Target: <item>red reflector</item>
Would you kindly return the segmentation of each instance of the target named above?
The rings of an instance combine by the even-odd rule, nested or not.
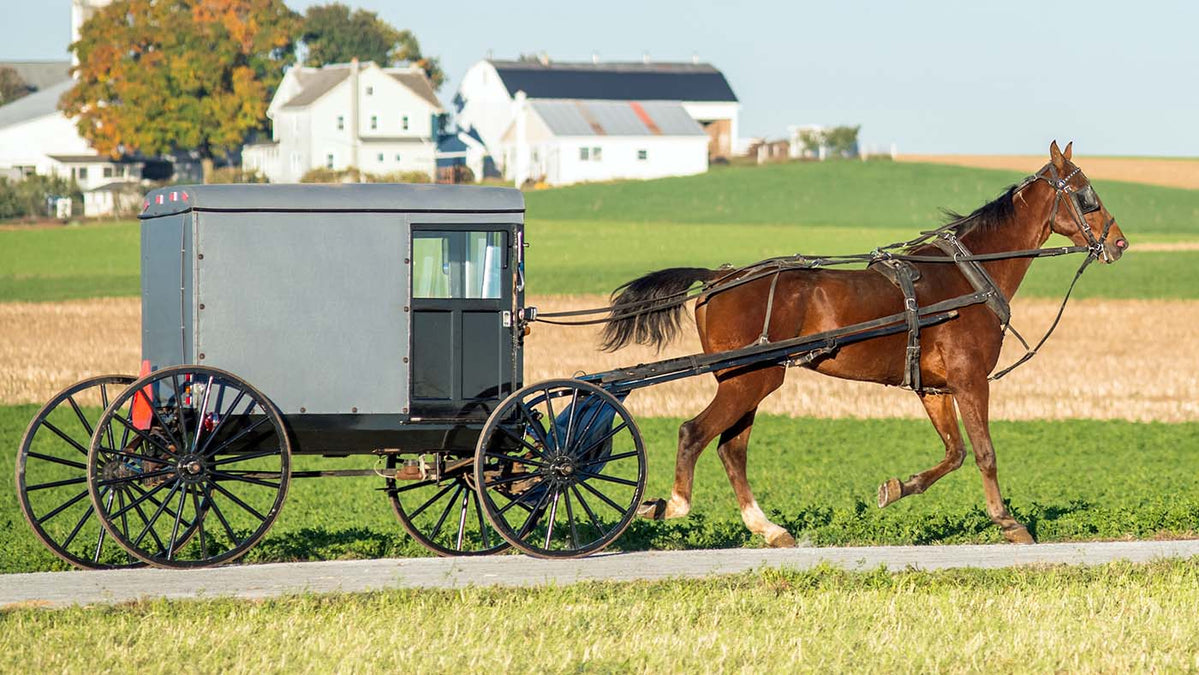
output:
[[[188,201],[188,195],[186,192],[182,192],[181,194],[183,202],[184,201]]]
[[[147,198],[143,203],[143,211],[147,210],[150,205],[150,202]]]
[[[178,195],[179,193],[173,190],[170,194],[170,202],[174,202],[178,201]]]
[[[164,195],[160,194],[156,196],[156,203],[160,205],[164,203]]]
[[[151,399],[152,395],[152,387],[148,385],[134,395],[132,414],[134,428],[145,430],[149,429],[152,413]],[[151,373],[151,365],[149,360],[143,360],[139,376],[143,377]]]

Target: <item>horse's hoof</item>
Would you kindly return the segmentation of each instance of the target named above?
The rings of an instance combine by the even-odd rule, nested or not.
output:
[[[773,548],[794,548],[796,545],[796,541],[792,535],[785,530],[780,529],[772,535],[767,535],[766,540],[768,545]]]
[[[1035,540],[1030,534],[1025,526],[1019,524],[1003,529],[1003,533],[1008,542],[1015,544],[1036,544]]]
[[[637,515],[640,517],[655,520],[664,520],[667,503],[664,499],[652,499],[644,502],[637,508]]]
[[[902,490],[902,483],[896,478],[891,478],[879,486],[878,491],[878,504],[879,508],[883,508],[897,501],[903,497]]]

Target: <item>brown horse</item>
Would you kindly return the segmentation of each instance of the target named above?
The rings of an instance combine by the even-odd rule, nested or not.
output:
[[[617,289],[611,319],[605,327],[605,348],[616,349],[632,341],[661,346],[677,335],[683,305],[653,300],[669,298],[699,282],[722,280],[699,296],[694,316],[705,353],[736,349],[756,342],[767,324],[770,342],[830,330],[904,311],[904,295],[890,280],[874,270],[791,269],[781,272],[775,281],[766,276],[721,291],[721,284],[738,276],[700,268],[676,268],[650,273]],[[989,375],[998,362],[1004,331],[998,316],[980,303],[961,309],[959,318],[921,330],[920,369],[924,390],[917,393],[946,448],[941,462],[902,481],[892,478],[879,487],[880,508],[925,489],[962,464],[966,452],[955,409],[961,414],[983,482],[988,514],[1011,543],[1034,543],[1030,533],[1008,511],[1002,499],[988,422]],[[1055,141],[1050,148],[1050,162],[1037,175],[968,215],[950,223],[962,243],[975,254],[1040,248],[1054,231],[1101,254],[1106,263],[1119,258],[1129,243],[1082,173],[1071,163],[1072,143],[1062,153]],[[680,427],[673,493],[669,500],[646,501],[639,514],[650,518],[677,518],[687,515],[691,506],[694,467],[700,454],[713,439],[719,437],[718,452],[737,497],[744,523],[773,547],[794,546],[795,540],[785,529],[769,521],[754,498],[746,476],[746,454],[759,402],[782,385],[787,370],[781,364],[717,372],[718,392],[705,410]],[[844,346],[806,366],[824,375],[896,386],[904,381],[907,337],[901,333]],[[921,306],[971,293],[974,289],[954,264],[917,263],[916,295]],[[1023,257],[982,263],[1007,300],[1012,299],[1032,262]],[[946,255],[927,244],[910,251],[914,254]],[[646,307],[656,307],[648,313],[621,312],[621,307]],[[767,321],[767,304],[774,305]]]

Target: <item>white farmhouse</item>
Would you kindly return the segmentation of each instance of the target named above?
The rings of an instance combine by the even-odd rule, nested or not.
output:
[[[544,57],[538,60],[503,61],[486,59],[475,64],[465,74],[455,100],[457,126],[477,133],[506,177],[521,183],[524,178],[555,184],[621,178],[645,178],[706,172],[709,159],[730,157],[737,134],[740,104],[721,71],[706,63],[555,63]]]
[[[443,110],[426,75],[418,68],[382,68],[373,62],[332,64],[320,68],[294,67],[285,74],[266,113],[272,121],[271,142],[244,146],[242,157],[243,169],[261,172],[270,182],[297,182],[308,171],[318,168],[341,170],[352,168],[375,174],[416,171],[435,176],[436,139]]]

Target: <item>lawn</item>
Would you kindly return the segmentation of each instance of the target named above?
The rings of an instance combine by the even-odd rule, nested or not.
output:
[[[1003,540],[985,515],[979,476],[971,461],[926,493],[880,511],[874,504],[876,486],[891,476],[903,477],[933,465],[944,453],[930,424],[917,420],[831,420],[764,416],[756,423],[748,473],[759,503],[780,524],[817,545],[979,543]],[[1199,424],[1141,424],[1124,422],[1072,421],[1064,422],[994,422],[1002,485],[1013,512],[1042,541],[1135,538],[1199,534]],[[252,562],[427,555],[403,533],[381,492],[382,479],[344,479],[294,480],[278,523],[246,559]],[[638,521],[615,543],[615,550],[678,549],[764,545],[745,530],[714,448],[699,459],[693,514],[686,519],[663,522]],[[12,490],[0,494],[0,572],[39,571],[66,567],[41,547],[24,522]],[[669,496],[679,419],[640,419],[649,455],[648,497]],[[0,456],[0,475],[13,475],[13,456],[33,406],[0,407],[0,447],[11,449]],[[329,459],[298,457],[292,469],[370,467],[371,458]],[[62,514],[67,523],[75,522],[84,504]]]
[[[831,162],[721,168],[700,176],[652,181],[586,185],[528,193],[528,286],[538,294],[604,293],[645,271],[672,266],[715,266],[727,262],[742,264],[777,255],[855,253],[909,238],[940,223],[940,206],[967,211],[989,199],[1019,176],[1008,172],[919,164]],[[138,294],[138,234],[134,222],[61,228],[0,230],[0,301],[39,301]],[[1133,243],[1132,252],[1117,267],[1092,274],[1080,287],[1079,296],[1199,298],[1199,252],[1136,252],[1138,242],[1199,241],[1199,192],[1125,183],[1104,183],[1098,189]],[[1077,260],[1038,261],[1022,293],[1028,296],[1059,296]]]
[[[788,672],[1065,672],[1190,671],[1199,667],[1199,562],[1165,561],[1144,565],[1115,564],[1093,567],[925,572],[770,571],[705,579],[641,583],[584,583],[564,587],[399,591],[351,595],[302,595],[262,601],[213,600],[140,602],[111,608],[25,609],[0,612],[0,648],[10,668],[30,672],[124,671],[137,672],[371,672],[386,667],[407,672]]]

